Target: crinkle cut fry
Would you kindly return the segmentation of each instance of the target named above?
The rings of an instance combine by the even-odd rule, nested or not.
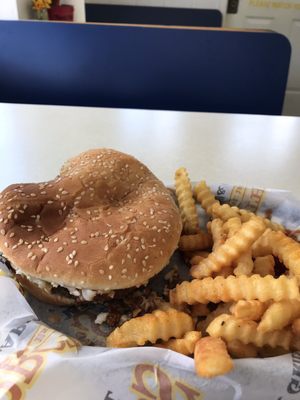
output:
[[[183,232],[189,234],[195,233],[199,231],[199,227],[198,216],[195,201],[193,197],[193,193],[192,188],[188,174],[186,168],[179,168],[175,174],[175,186],[176,194],[178,201],[180,212],[183,224]]]
[[[107,338],[107,347],[133,347],[139,345],[144,345],[147,341],[154,343],[159,339],[166,341],[173,337],[178,338],[182,337],[185,333],[193,330],[194,324],[191,317],[183,312],[171,308],[164,310],[156,310],[151,313],[140,317],[134,318],[126,322],[120,327],[115,329]]]
[[[258,350],[256,346],[250,343],[246,344],[238,340],[232,340],[234,341],[230,341],[226,342],[227,348],[229,353],[231,357],[236,358],[253,358],[257,357]]]
[[[215,203],[220,205],[220,203],[215,197],[211,190],[207,185],[205,181],[204,180],[199,183],[195,186],[194,192],[196,199],[201,205],[203,209],[208,213],[206,214],[212,215],[212,207]]]
[[[258,300],[239,300],[238,302],[233,304],[230,309],[230,312],[237,318],[244,319],[248,319],[256,321],[260,319],[266,310],[268,308],[269,304],[268,302],[261,302]]]
[[[218,272],[223,268],[231,265],[233,261],[238,259],[240,255],[244,253],[257,239],[265,230],[265,224],[259,219],[254,218],[243,224],[239,231],[234,235],[226,240],[225,243],[218,248],[205,259],[191,269],[191,273],[194,278],[200,278],[212,275],[213,272]]]
[[[191,304],[201,303],[206,304],[210,302],[217,303],[222,301],[227,302],[242,300],[252,300],[256,299],[262,302],[270,300],[280,301],[287,299],[295,299],[299,298],[299,289],[296,278],[289,278],[283,275],[276,279],[271,276],[262,277],[258,275],[249,276],[230,276],[226,278],[219,276],[215,278],[205,278],[200,280],[195,279],[190,282],[185,281],[175,287],[177,288],[170,291],[170,300],[171,304]]]
[[[186,355],[191,355],[195,352],[194,351],[196,343],[201,337],[201,332],[197,331],[192,331],[186,333],[183,338],[175,339],[171,339],[166,342],[160,344],[156,344],[155,347],[163,348],[172,350],[179,353]]]
[[[293,320],[300,317],[300,299],[298,300],[285,300],[271,304],[265,312],[258,326],[258,330],[262,332],[266,332],[283,329],[284,328],[293,322]]]
[[[293,239],[285,235],[283,232],[278,231],[276,232],[270,232],[270,241],[272,249],[274,255],[278,257],[291,272],[300,279],[300,244]]]
[[[290,349],[292,338],[292,332],[289,330],[279,330],[265,333],[257,331],[257,323],[253,321],[249,320],[238,319],[227,314],[221,315],[211,322],[207,329],[210,336],[215,337],[221,337],[228,342],[236,339],[246,344],[251,343],[259,347],[266,345],[273,347],[281,346],[286,349]]]
[[[222,339],[218,338],[206,337],[201,339],[196,343],[194,356],[195,368],[198,375],[205,378],[211,378],[216,376],[225,374],[232,370],[233,366],[232,360],[227,351],[226,346]]]
[[[275,265],[275,261],[273,256],[271,255],[268,255],[264,256],[256,257],[254,261],[254,265],[253,272],[254,274],[258,274],[262,276],[270,275],[274,276],[275,274],[275,268],[274,270]]]
[[[212,239],[210,234],[205,232],[198,232],[197,234],[189,235],[182,235],[179,241],[179,245],[178,245],[180,250],[185,251],[204,250],[210,248],[212,244]]]

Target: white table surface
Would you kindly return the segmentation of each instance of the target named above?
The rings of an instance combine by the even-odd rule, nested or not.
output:
[[[49,106],[4,104],[0,104],[0,191],[12,183],[44,181],[53,178],[58,172],[61,165],[66,159],[90,148],[109,147],[131,154],[143,162],[165,183],[173,182],[174,171],[181,166],[186,166],[193,181],[204,179],[211,183],[230,183],[254,187],[283,189],[290,190],[300,199],[300,118],[296,117],[246,115],[137,110]]]

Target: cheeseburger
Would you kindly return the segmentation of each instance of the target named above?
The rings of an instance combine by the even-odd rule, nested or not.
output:
[[[135,288],[145,284],[166,266],[178,243],[182,227],[179,212],[170,192],[151,172],[147,167],[131,156],[109,149],[98,149],[85,152],[71,159],[64,164],[56,178],[48,182],[11,185],[0,194],[0,251],[9,262],[12,270],[20,284],[40,300],[54,304],[67,305],[92,301],[102,301],[122,293],[123,289]]]

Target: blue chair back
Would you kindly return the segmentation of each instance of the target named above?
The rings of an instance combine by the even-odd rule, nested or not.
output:
[[[85,6],[86,22],[109,23],[138,24],[165,25],[189,26],[216,27],[222,27],[222,14],[220,10],[212,9],[183,8],[171,7],[138,6],[130,5],[98,4],[91,3],[93,4],[86,3]]]
[[[107,25],[13,21],[0,21],[0,101],[5,102],[128,108],[263,114],[281,114],[290,58],[290,44],[284,36],[273,32],[253,32],[212,29],[166,28],[134,26],[111,26]]]

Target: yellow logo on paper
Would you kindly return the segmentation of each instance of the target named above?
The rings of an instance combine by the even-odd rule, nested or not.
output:
[[[137,396],[137,400],[202,400],[203,398],[199,390],[192,387],[186,383],[175,379],[165,371],[155,365],[149,364],[139,364],[134,369],[132,383],[130,388],[133,393]],[[152,381],[154,389],[149,386]]]
[[[26,390],[30,389],[40,375],[46,363],[48,356],[51,352],[59,353],[74,352],[78,350],[79,346],[78,342],[56,331],[45,326],[39,326],[24,350],[12,354],[0,363],[0,398],[4,397],[10,400],[20,400],[24,399]]]

